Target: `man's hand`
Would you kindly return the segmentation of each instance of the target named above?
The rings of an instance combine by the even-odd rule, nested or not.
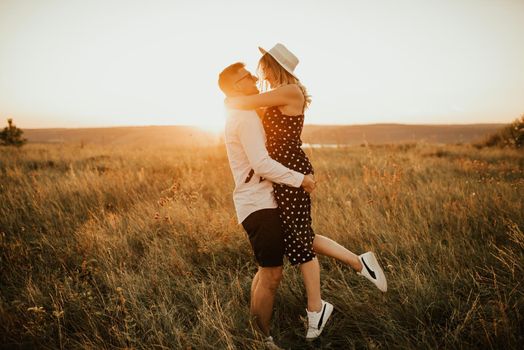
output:
[[[304,189],[306,191],[309,193],[312,193],[316,186],[316,183],[312,174],[307,174],[309,175],[305,175],[303,181],[301,185]]]
[[[263,119],[265,112],[266,109],[264,108],[258,108],[255,110],[260,119]]]

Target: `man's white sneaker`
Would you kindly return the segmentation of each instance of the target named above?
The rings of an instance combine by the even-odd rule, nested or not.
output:
[[[361,271],[356,273],[365,277],[375,284],[379,290],[383,292],[387,292],[387,281],[385,277],[384,273],[377,260],[373,252],[367,252],[358,256],[358,257],[363,267]]]
[[[333,309],[333,305],[329,303],[322,300],[322,304],[320,312],[311,312],[306,309],[307,313],[308,321],[308,328],[306,338],[306,340],[311,341],[317,338],[322,332],[326,323],[331,315]]]

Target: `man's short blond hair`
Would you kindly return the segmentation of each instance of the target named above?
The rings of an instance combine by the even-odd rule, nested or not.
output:
[[[237,62],[230,65],[223,70],[219,75],[218,84],[221,90],[227,95],[233,92],[234,86],[234,82],[232,78],[234,74],[238,72],[240,69],[245,68],[245,64],[242,62]]]

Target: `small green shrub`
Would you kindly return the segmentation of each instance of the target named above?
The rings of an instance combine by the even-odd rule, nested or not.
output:
[[[7,146],[13,146],[20,147],[24,145],[28,140],[22,137],[23,131],[15,126],[12,119],[10,118],[6,121],[8,121],[8,126],[4,128],[4,129],[0,134],[0,145]]]

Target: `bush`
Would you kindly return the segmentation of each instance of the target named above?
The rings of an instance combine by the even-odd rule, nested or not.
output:
[[[518,118],[510,124],[499,131],[487,137],[484,141],[477,144],[474,146],[481,147],[498,147],[521,148],[524,146],[524,114],[519,118]]]
[[[22,137],[23,131],[15,126],[11,118],[6,121],[8,121],[8,126],[4,128],[4,129],[0,134],[0,145],[7,146],[13,146],[20,147],[24,145],[28,140]]]

